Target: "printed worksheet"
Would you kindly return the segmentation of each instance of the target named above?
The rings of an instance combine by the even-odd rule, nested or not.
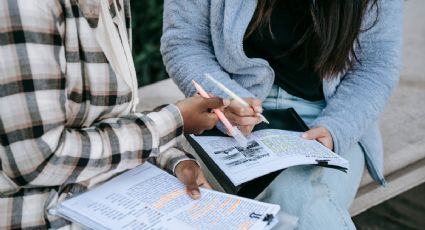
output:
[[[176,178],[148,163],[141,166],[131,170],[92,190],[65,201],[56,208],[52,213],[69,219],[91,229],[126,229],[130,230],[137,229],[209,229],[213,230],[220,229],[263,229],[269,222],[263,220],[278,213],[279,206],[226,194],[206,189],[201,189],[201,199],[193,200],[187,195],[185,187]]]
[[[240,147],[236,141],[231,137],[215,136],[200,136],[190,135],[194,140],[199,143],[202,148],[236,186],[266,174],[282,169],[297,165],[323,164],[332,165],[343,168],[348,169],[348,162],[315,140],[307,140],[301,137],[302,133],[282,130],[270,129],[266,129],[253,132],[253,133],[247,137],[249,145],[245,148]]]

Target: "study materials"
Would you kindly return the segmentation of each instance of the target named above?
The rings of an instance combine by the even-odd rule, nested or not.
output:
[[[315,165],[333,168],[345,171],[348,169],[348,161],[342,158],[315,140],[308,140],[301,137],[302,133],[309,129],[295,111],[292,109],[274,110],[267,110],[263,112],[271,120],[271,124],[267,125],[263,123],[255,127],[254,131],[247,137],[248,141],[248,146],[244,148],[239,147],[233,139],[226,136],[217,130],[206,131],[201,135],[194,135],[186,136],[189,142],[203,161],[207,167],[217,179],[220,184],[227,193],[235,194],[246,197],[253,198],[257,196],[283,169],[293,166],[302,165]]]
[[[200,229],[204,230],[231,229],[265,229],[269,223],[276,222],[274,218],[281,206],[261,202],[201,188],[201,199],[193,200],[187,195],[185,186],[176,178],[164,171],[149,163],[144,164],[126,172],[91,190],[64,201],[49,211],[53,214],[60,216],[90,229],[120,229],[124,230],[143,229],[161,230],[170,229]]]
[[[212,77],[209,73],[205,73],[205,77],[210,81],[213,83],[224,92],[233,99],[237,101],[243,106],[247,108],[250,108],[250,105],[244,100],[235,93],[229,89],[221,83]],[[264,122],[268,124],[270,123],[261,113],[257,113],[257,116],[260,116],[263,122]]]
[[[214,112],[218,117],[223,124],[224,124],[228,131],[230,133],[240,146],[245,148],[247,145],[247,139],[237,127],[232,125],[228,119],[227,119],[223,113],[223,112],[218,109],[213,109]],[[201,96],[202,97],[206,98],[210,98],[210,97],[201,86],[196,81],[192,80],[192,82],[197,91]]]

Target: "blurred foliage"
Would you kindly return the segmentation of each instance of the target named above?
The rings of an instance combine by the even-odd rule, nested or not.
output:
[[[138,79],[139,87],[167,78],[168,76],[165,70],[159,48],[160,48],[160,39],[162,31],[163,0],[131,0],[132,13],[133,43],[133,55]]]

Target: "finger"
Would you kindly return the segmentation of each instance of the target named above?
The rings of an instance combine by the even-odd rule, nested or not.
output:
[[[207,129],[203,128],[205,129],[193,131],[193,134],[196,135],[200,135]]]
[[[255,126],[252,125],[248,126],[239,126],[240,131],[245,135],[247,135],[251,133],[254,127]]]
[[[260,114],[263,113],[263,109],[262,106],[256,106],[251,108],[253,108],[253,109],[257,114],[260,113]]]
[[[193,199],[199,199],[201,195],[198,184],[197,184],[195,180],[192,180],[190,183],[186,184],[186,189],[189,196]]]
[[[226,104],[228,105],[231,103],[227,100],[223,100],[222,98],[217,97],[213,97],[211,98],[204,98],[204,99],[201,104],[201,105],[203,108],[203,110],[207,110],[212,108],[213,109],[222,107],[226,105]]]
[[[230,105],[230,100],[225,98],[223,98],[223,106],[222,106],[218,109],[222,110],[228,106]],[[215,94],[209,93],[208,94],[210,98],[214,98],[217,96],[213,95]]]
[[[211,128],[215,127],[219,120],[218,116],[214,113],[203,113],[203,120],[202,118],[203,124],[203,128],[206,129],[213,129]]]
[[[232,102],[228,99],[223,99],[223,105],[220,109],[222,110],[228,107],[231,103]]]
[[[262,103],[259,99],[253,98],[246,98],[245,100],[253,109],[256,113],[261,113],[263,112]]]
[[[238,102],[234,100],[233,99],[227,109],[228,110],[231,112],[236,114],[240,116],[254,116],[256,113],[253,108],[249,107],[245,107]]]
[[[333,150],[333,143],[331,138],[329,137],[321,137],[323,138],[319,138],[316,140],[326,147],[331,150]]]
[[[202,172],[201,172],[198,177],[197,182],[198,186],[210,189],[212,189],[211,185],[209,183],[206,179]]]
[[[321,138],[319,137],[324,137],[326,134],[325,130],[321,127],[317,128],[315,128],[311,129],[306,132],[304,132],[302,136],[303,138],[311,140]]]
[[[201,187],[209,189],[212,189],[212,187],[209,182],[205,180],[204,183],[203,181],[201,186],[200,184]]]
[[[226,113],[226,117],[234,124],[244,126],[252,126],[258,124],[260,121],[261,123],[261,117],[257,116],[238,116],[237,114],[231,113]]]
[[[182,182],[185,184],[188,195],[193,199],[199,199],[200,197],[200,193],[198,183],[197,185],[198,171],[193,167],[188,166],[184,167],[182,165],[183,169],[178,168],[179,172],[180,173],[176,173],[177,176],[180,180]],[[187,162],[185,163],[189,164],[192,162]],[[194,166],[197,167],[197,166],[198,165]],[[180,163],[181,164],[184,162]]]

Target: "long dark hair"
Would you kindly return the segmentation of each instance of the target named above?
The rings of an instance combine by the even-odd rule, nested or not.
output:
[[[376,10],[376,20],[378,13],[378,7],[377,0],[310,0],[310,5],[311,25],[308,26],[303,36],[294,46],[289,52],[302,48],[304,65],[311,68],[323,79],[335,77],[342,71],[352,67],[354,61],[358,61],[355,51],[354,45],[358,44],[358,39],[359,35],[362,31],[362,24],[365,13],[373,8]],[[276,2],[282,0],[258,0],[257,8],[246,34],[245,37],[252,35],[257,28],[269,26],[267,27],[273,38],[270,21],[273,8]],[[369,29],[374,25],[369,25]]]

